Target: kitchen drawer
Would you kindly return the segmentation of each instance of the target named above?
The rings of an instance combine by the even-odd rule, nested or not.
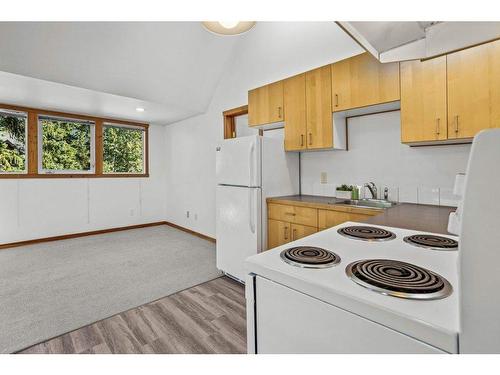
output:
[[[348,207],[341,210],[343,211],[329,210],[318,210],[318,225],[320,229],[324,229],[332,227],[343,223],[349,221],[361,221],[373,216],[380,214],[383,211],[380,211],[362,208],[356,208]]]
[[[268,218],[278,220],[315,227],[317,227],[318,221],[317,214],[318,210],[314,208],[303,207],[286,205],[276,204],[268,204]]]
[[[348,212],[328,210],[322,210],[318,210],[318,214],[319,228],[324,229],[332,227],[340,224],[350,220],[350,213]]]

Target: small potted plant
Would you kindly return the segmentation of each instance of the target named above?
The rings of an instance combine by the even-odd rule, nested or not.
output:
[[[342,185],[337,187],[336,189],[336,193],[335,197],[341,199],[351,199],[352,197],[352,193],[355,187],[344,184]]]

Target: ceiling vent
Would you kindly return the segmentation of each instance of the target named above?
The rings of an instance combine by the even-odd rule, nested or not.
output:
[[[426,59],[500,38],[500,22],[464,22],[417,21],[413,22],[337,22],[337,24],[370,53],[383,63],[419,59]]]

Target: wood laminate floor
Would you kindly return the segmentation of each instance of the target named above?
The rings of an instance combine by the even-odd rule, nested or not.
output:
[[[20,352],[28,354],[71,353],[215,353],[246,353],[246,328],[244,286],[226,277],[222,277],[127,311],[33,346]]]

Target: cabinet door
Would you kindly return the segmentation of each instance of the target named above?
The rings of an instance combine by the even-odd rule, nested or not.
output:
[[[272,219],[268,219],[268,250],[273,248],[289,242],[291,241],[291,232],[290,223]]]
[[[284,81],[284,108],[286,117],[284,130],[285,134],[285,139],[284,143],[286,151],[294,151],[306,149],[306,78],[304,73],[296,76],[289,78]]]
[[[332,64],[332,106],[334,112],[388,102],[400,100],[399,69],[399,63],[381,63],[368,53],[364,53]]]
[[[331,100],[331,73],[330,66],[325,66],[306,73],[306,107],[307,129],[307,149],[314,149],[329,148],[333,147],[333,130]]]
[[[452,139],[459,138],[472,138],[482,129],[500,127],[500,40],[494,42],[467,49],[447,55],[448,112],[448,138]]]
[[[249,126],[254,126],[283,121],[284,120],[283,99],[283,81],[280,81],[258,88],[248,91],[248,116]]]
[[[291,224],[291,231],[292,241],[305,237],[317,232],[317,228],[315,227],[306,226],[297,224]]]
[[[443,56],[422,62],[418,60],[412,61],[402,62],[400,67],[401,71],[401,139],[403,143],[408,142],[415,142],[441,140],[447,139],[447,110],[446,89],[447,85],[446,80],[446,56]]]

